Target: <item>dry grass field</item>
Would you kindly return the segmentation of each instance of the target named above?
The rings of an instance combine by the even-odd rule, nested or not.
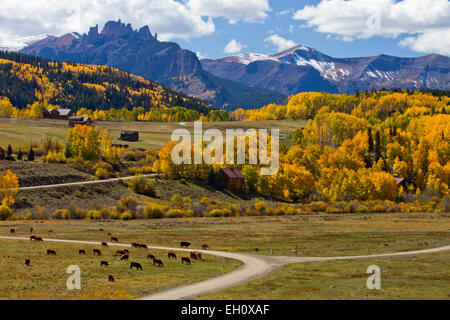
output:
[[[68,126],[68,122],[60,120],[38,119],[10,119],[0,118],[0,146],[6,146],[10,144],[15,148],[28,148],[31,142],[38,144],[48,137],[52,137],[64,142],[67,134]],[[121,131],[128,130],[139,131],[140,135],[140,141],[136,143],[128,143],[131,147],[158,150],[170,141],[173,130],[183,128],[193,132],[193,123],[141,122],[119,122],[97,121],[94,126],[103,129],[107,129],[113,139],[113,143],[125,144],[118,140]],[[276,128],[280,129],[280,137],[281,141],[288,143],[290,139],[290,132],[296,128],[306,126],[306,121],[268,121],[246,122],[236,121],[234,122],[225,122],[203,123],[203,130],[214,128],[219,129],[225,132],[226,129],[241,128],[269,129]]]
[[[268,255],[296,255],[292,250],[298,246],[298,256],[318,256],[361,255],[426,249],[450,245],[450,214],[442,213],[428,214],[398,214],[328,215],[324,214],[290,217],[202,218],[123,221],[25,221],[0,223],[0,235],[9,235],[9,228],[15,228],[17,236],[29,236],[29,228],[33,227],[36,234],[47,238],[94,241],[109,240],[108,233],[118,237],[121,243],[143,242],[152,245],[178,247],[180,241],[191,241],[194,249],[199,249],[202,242],[208,242],[210,249]],[[239,262],[208,257],[205,263],[194,264],[191,269],[185,268],[179,263],[169,261],[166,268],[154,268],[148,265],[144,252],[133,249],[133,259],[143,263],[144,273],[132,272],[112,256],[113,248],[106,249],[104,256],[112,265],[106,270],[99,267],[100,258],[78,256],[78,249],[92,250],[90,246],[48,243],[18,242],[2,240],[0,246],[3,258],[0,263],[0,299],[44,298],[48,299],[109,298],[133,298],[190,282],[198,281],[229,271],[238,266]],[[449,254],[442,253],[424,256],[300,264],[283,268],[264,278],[223,292],[204,297],[208,299],[270,299],[399,298],[411,299],[420,298],[449,298]],[[81,264],[85,291],[72,293],[65,290],[66,268],[71,264]],[[366,270],[370,264],[378,264],[385,273],[383,290],[375,293],[365,290]],[[57,250],[58,257],[47,257],[44,252],[49,248]],[[109,273],[115,275],[118,281],[110,285],[105,278]],[[26,258],[31,258],[33,267],[27,268],[22,264]],[[163,258],[166,252],[156,252]],[[116,288],[126,290],[115,293]]]

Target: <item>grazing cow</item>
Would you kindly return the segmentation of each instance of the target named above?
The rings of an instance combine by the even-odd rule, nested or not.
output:
[[[189,242],[180,242],[180,247],[189,248],[187,247],[191,246],[191,243]]]
[[[127,254],[129,254],[129,250],[126,249],[123,251]]]
[[[47,255],[51,255],[56,256],[56,251],[54,250],[47,250]]]
[[[156,257],[152,254],[148,254],[147,256],[147,260],[151,260],[150,259],[154,260],[155,258]]]
[[[141,271],[143,270],[141,265],[140,263],[132,262],[131,261],[130,268],[131,269],[135,268],[137,270],[141,270]]]
[[[42,237],[35,237],[35,241],[42,242],[43,241]]]
[[[126,254],[124,255],[120,258],[120,261],[128,261],[129,257],[130,256]]]
[[[202,243],[202,249],[204,250],[208,250],[206,249],[210,246],[208,244],[204,243]]]
[[[162,261],[158,259],[154,259],[153,262],[153,266],[157,265],[159,267],[163,267],[164,265]]]
[[[108,267],[109,265],[110,264],[106,261],[101,261],[100,266],[103,267],[103,266]]]
[[[93,249],[93,255],[96,255],[101,256],[101,251],[98,249]]]
[[[111,237],[111,242],[117,242],[115,243],[119,242],[118,238],[116,237]]]
[[[139,248],[145,249],[148,249],[148,246],[145,244],[141,244],[140,243]]]
[[[108,281],[111,282],[115,282],[115,280],[113,276],[111,275],[108,276]]]
[[[103,246],[107,246],[109,245],[105,242],[102,242],[101,245]]]
[[[177,258],[176,254],[172,252],[169,252],[168,255],[168,259],[171,259],[172,258],[176,260]]]
[[[86,255],[86,251],[81,249],[79,251],[79,255]]]
[[[10,233],[13,234],[15,234],[15,229],[10,229]]]
[[[117,256],[121,255],[120,256],[127,254],[128,253],[124,250],[117,250],[115,254],[113,255]]]
[[[32,234],[34,230],[31,226],[30,231],[31,235]]]
[[[139,248],[140,245],[137,243],[132,243],[131,246],[135,248]]]
[[[190,265],[191,264],[191,260],[190,259],[186,257],[182,257],[181,261],[183,265],[184,264]]]
[[[200,254],[195,252],[191,252],[190,255],[191,259],[196,260],[201,260],[201,257],[199,257]]]
[[[32,262],[28,259],[25,260],[25,265],[29,267],[31,263]]]
[[[32,235],[34,236],[30,236],[30,241],[36,240],[36,236]]]

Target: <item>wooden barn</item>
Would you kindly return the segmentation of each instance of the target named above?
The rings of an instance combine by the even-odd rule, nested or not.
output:
[[[47,109],[49,110],[45,110],[43,114],[43,118],[48,119],[67,120],[71,117],[72,117],[73,113],[71,109]]]
[[[245,176],[238,169],[234,168],[230,169],[231,168],[223,168],[219,172],[222,180],[224,189],[232,191],[242,191],[245,181]]]
[[[120,140],[122,141],[135,142],[139,141],[139,133],[136,131],[125,131],[121,132]]]
[[[67,120],[69,120],[69,127],[73,127],[72,128],[76,125],[84,125],[91,126],[92,124],[93,123],[91,118],[86,116],[82,116],[84,117],[71,117]]]
[[[0,148],[0,160],[5,160],[6,156],[6,152],[1,146]]]

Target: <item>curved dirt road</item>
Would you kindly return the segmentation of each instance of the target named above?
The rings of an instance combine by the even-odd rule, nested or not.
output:
[[[130,180],[138,176],[130,176],[128,177],[115,178],[103,180],[95,180],[78,182],[68,183],[50,185],[46,185],[27,187],[23,187],[19,188],[20,191],[33,190],[58,188],[63,187],[77,186],[86,185],[100,184],[121,181],[125,181]],[[157,175],[158,174],[151,174],[147,175],[143,175],[140,177],[153,177]]]
[[[203,295],[223,290],[244,283],[251,281],[264,276],[278,268],[286,265],[298,263],[327,261],[340,260],[349,260],[386,257],[403,256],[436,253],[450,250],[450,245],[444,247],[415,251],[371,255],[357,256],[325,257],[302,257],[264,256],[239,253],[203,250],[195,250],[199,253],[237,260],[242,262],[243,266],[229,273],[210,279],[200,282],[172,289],[141,298],[138,300],[185,300],[194,298]],[[43,239],[47,242],[53,242],[79,244],[94,245],[102,245],[98,242],[54,239]],[[188,249],[174,248],[155,246],[149,246],[149,249],[160,250],[168,250],[182,252],[190,252],[193,250]],[[0,236],[0,239],[11,240],[25,240],[29,241],[29,238],[13,237],[4,237]],[[107,243],[111,246],[126,247],[131,247],[130,244]]]

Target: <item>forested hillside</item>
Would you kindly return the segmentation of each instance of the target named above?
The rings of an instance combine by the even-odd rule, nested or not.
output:
[[[195,110],[206,115],[212,108],[202,101],[167,89],[156,83],[145,79],[110,67],[78,64],[53,62],[36,57],[10,52],[0,51],[0,97],[7,97],[13,106],[20,109],[24,109],[37,101],[49,105],[56,105],[63,108],[69,108],[76,112],[82,108],[90,110],[126,109],[141,108],[148,110],[155,107],[161,108],[182,107]]]

